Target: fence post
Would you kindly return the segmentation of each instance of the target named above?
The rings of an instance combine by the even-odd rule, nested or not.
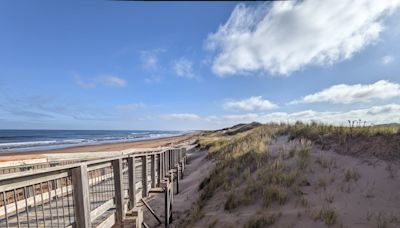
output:
[[[147,178],[148,180],[147,167],[147,155],[143,155],[142,158],[142,197],[147,197],[148,188],[147,183],[148,183]]]
[[[90,210],[89,191],[88,175],[87,168],[87,164],[83,164],[78,167],[72,169],[72,183],[73,187],[74,207],[75,214],[76,220],[76,227],[85,228],[90,228],[91,226]]]
[[[123,185],[123,175],[122,164],[122,160],[120,157],[119,159],[113,160],[112,163],[114,178],[115,196],[116,216],[116,224],[121,224],[125,216],[124,210],[124,206]]]
[[[164,151],[162,155],[163,157],[163,178],[166,176],[167,172],[167,160],[166,151]]]
[[[129,157],[128,160],[128,179],[129,205],[129,209],[133,209],[136,205],[136,181],[135,157]]]
[[[181,178],[180,175],[180,168],[179,164],[175,166],[176,172],[176,183],[177,189],[176,194],[180,193],[179,192],[179,179]]]
[[[169,150],[167,150],[165,151],[166,163],[166,174],[168,172],[170,165],[170,163]]]
[[[170,154],[171,160],[170,165],[170,169],[173,169],[174,167],[174,159],[173,154],[174,156],[173,150],[170,150]]]
[[[173,162],[172,167],[175,167],[176,161],[176,157],[177,153],[176,155],[176,149],[174,149],[172,150]]]
[[[150,154],[151,164],[151,188],[155,188],[156,186],[156,171],[155,156],[153,153],[151,156]]]
[[[162,158],[161,154],[159,154],[157,155],[158,159],[158,164],[157,162],[158,170],[158,185],[156,186],[160,186],[161,181],[162,177]]]

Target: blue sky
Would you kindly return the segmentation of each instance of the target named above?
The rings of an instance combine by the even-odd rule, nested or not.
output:
[[[375,1],[363,1],[359,2],[339,1],[333,4],[328,1],[317,1],[239,4],[235,3],[160,3],[97,1],[33,2],[0,1],[0,128],[5,129],[212,129],[250,121],[270,122],[305,121],[315,120],[338,124],[346,123],[348,119],[362,119],[371,124],[400,122],[400,55],[399,0],[386,3]]]

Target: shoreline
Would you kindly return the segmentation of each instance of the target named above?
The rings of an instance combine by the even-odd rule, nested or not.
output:
[[[108,143],[93,145],[84,145],[73,147],[45,150],[32,151],[18,152],[6,152],[0,154],[0,162],[34,159],[46,157],[46,154],[76,153],[80,153],[105,152],[109,151],[111,152],[120,151],[128,149],[147,148],[154,148],[176,144],[181,142],[186,141],[199,134],[198,132],[193,133],[189,133],[177,136],[170,136],[161,138],[151,139],[146,139],[130,142]]]

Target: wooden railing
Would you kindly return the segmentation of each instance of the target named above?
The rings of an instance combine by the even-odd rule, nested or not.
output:
[[[135,209],[139,201],[146,198],[151,190],[158,189],[166,194],[166,208],[165,223],[167,227],[169,223],[171,198],[172,184],[174,180],[174,173],[177,173],[177,188],[180,174],[183,169],[186,159],[186,148],[168,148],[160,150],[132,153],[104,159],[81,162],[7,174],[0,174],[0,227],[110,227],[115,224],[122,223],[127,213]],[[141,226],[140,218],[137,226]]]

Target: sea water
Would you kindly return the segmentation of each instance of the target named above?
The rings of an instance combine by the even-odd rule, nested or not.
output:
[[[0,130],[0,153],[44,150],[64,148],[85,145],[94,145],[112,143],[126,142],[175,136],[185,133],[181,131],[168,131],[146,130]]]

